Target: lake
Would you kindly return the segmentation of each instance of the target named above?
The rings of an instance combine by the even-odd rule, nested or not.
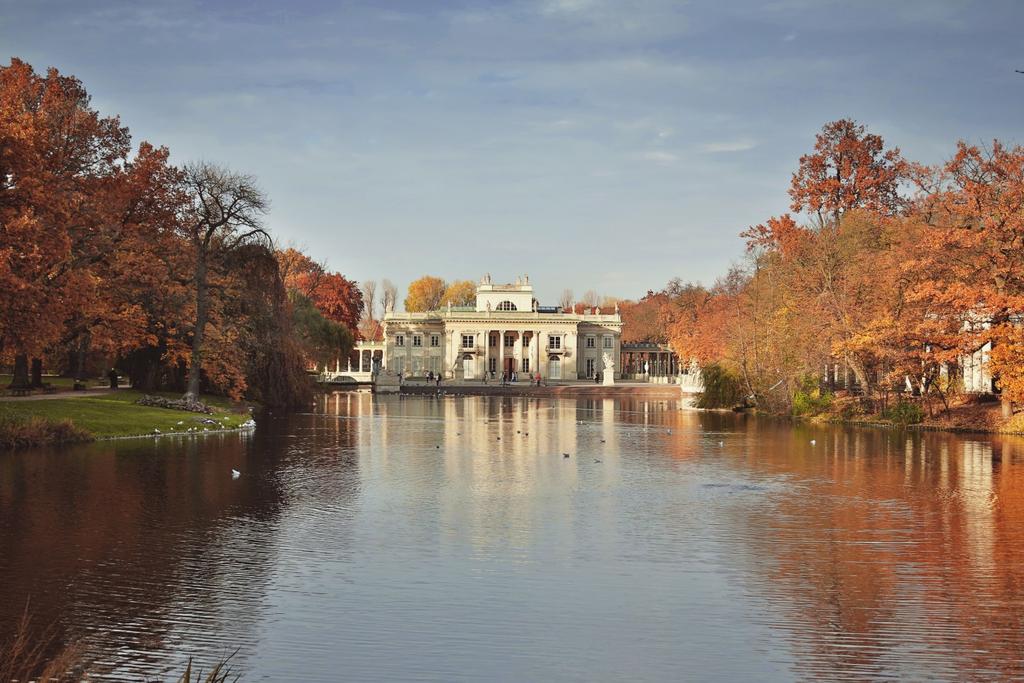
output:
[[[267,418],[253,433],[108,441],[68,449],[0,454],[0,642],[29,603],[34,619],[87,646],[95,671],[112,680],[177,679],[190,655],[202,666],[237,650],[232,662],[244,681],[682,680],[909,679],[1024,678],[1024,439],[804,425],[745,416],[684,410],[672,401],[384,396],[350,392],[322,396],[310,413]]]

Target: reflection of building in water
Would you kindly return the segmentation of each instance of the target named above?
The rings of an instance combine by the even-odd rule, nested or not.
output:
[[[580,314],[538,304],[528,277],[517,278],[513,284],[495,284],[487,275],[478,283],[475,306],[448,306],[440,310],[418,313],[399,313],[389,309],[384,316],[384,364],[391,372],[421,377],[431,371],[453,379],[481,379],[485,372],[491,377],[500,377],[502,373],[521,373],[523,380],[537,373],[549,380],[592,378],[604,369],[603,354],[618,359],[622,321],[617,310],[586,309]]]
[[[963,441],[963,447],[959,488],[963,504],[965,535],[969,551],[969,557],[974,571],[988,574],[992,569],[994,540],[993,517],[994,500],[993,479],[993,453],[991,443],[978,441]]]

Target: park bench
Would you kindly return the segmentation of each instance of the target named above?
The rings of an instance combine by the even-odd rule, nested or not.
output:
[[[45,394],[55,394],[58,390],[56,386],[52,384],[48,383],[43,385],[43,389]]]
[[[26,396],[31,394],[32,390],[28,387],[13,387],[9,389],[10,396]]]

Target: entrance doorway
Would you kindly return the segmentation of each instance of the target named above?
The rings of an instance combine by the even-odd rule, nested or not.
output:
[[[591,358],[586,358],[586,377],[589,379],[593,379],[595,374],[595,359]]]
[[[561,380],[561,361],[559,356],[553,355],[549,357],[549,379],[554,380]]]
[[[474,379],[474,361],[473,356],[469,354],[465,354],[463,358],[463,379]]]

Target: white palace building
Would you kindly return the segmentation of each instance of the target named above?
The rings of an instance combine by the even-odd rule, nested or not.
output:
[[[358,360],[353,370],[362,373],[374,372],[383,367],[391,373],[407,376],[423,376],[430,372],[455,380],[475,380],[515,372],[524,378],[539,373],[544,380],[589,379],[604,371],[604,354],[615,361],[614,376],[618,379],[622,321],[617,308],[611,314],[588,308],[580,314],[564,312],[561,308],[540,306],[527,275],[510,284],[495,284],[487,274],[477,285],[475,306],[446,306],[439,310],[412,313],[387,310],[382,321],[384,341],[374,343],[360,342],[356,348]]]

